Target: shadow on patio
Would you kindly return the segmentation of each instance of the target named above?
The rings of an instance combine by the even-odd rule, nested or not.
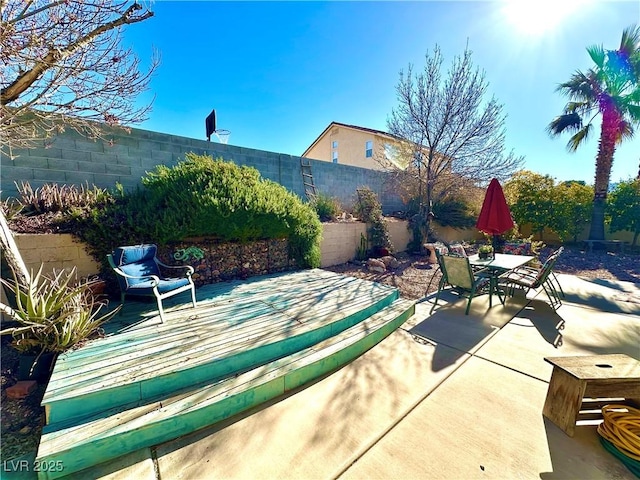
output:
[[[640,342],[640,317],[571,301],[572,285],[580,284],[585,293],[579,297],[586,302],[602,285],[562,276],[560,280],[568,293],[562,307],[555,311],[548,306],[545,295],[510,298],[504,307],[498,303],[489,309],[487,295],[473,299],[470,315],[464,316],[464,303],[452,295],[446,298],[448,303],[428,314],[432,304],[424,300],[416,305],[416,314],[386,339],[344,367],[294,391],[216,425],[119,460],[131,464],[126,471],[111,470],[118,479],[143,467],[166,478],[249,478],[259,471],[262,478],[609,478],[632,479],[632,473],[599,445],[594,426],[579,426],[572,439],[541,416],[552,367],[543,358],[549,356],[625,353],[637,357],[637,346]]]

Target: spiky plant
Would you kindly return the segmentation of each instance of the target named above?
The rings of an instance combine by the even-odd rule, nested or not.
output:
[[[16,308],[0,303],[0,310],[18,325],[0,330],[0,335],[12,335],[14,347],[21,353],[30,353],[39,356],[46,352],[61,353],[85,341],[93,335],[101,325],[119,311],[119,307],[99,317],[98,313],[105,302],[96,301],[89,289],[90,281],[83,282],[77,285],[72,285],[76,275],[75,266],[69,273],[63,270],[50,276],[42,275],[42,265],[36,274],[31,273],[30,281],[26,284],[22,284],[15,278],[13,283],[1,278],[0,282],[15,295]]]

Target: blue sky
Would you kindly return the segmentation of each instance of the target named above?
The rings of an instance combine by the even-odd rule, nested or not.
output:
[[[411,63],[417,69],[423,69],[425,54],[439,44],[447,67],[455,54],[460,56],[468,42],[474,64],[485,71],[490,95],[494,95],[505,107],[507,147],[525,158],[525,168],[563,180],[583,180],[592,184],[598,135],[574,154],[566,151],[567,136],[551,139],[544,130],[553,117],[561,112],[566,100],[554,89],[577,69],[586,70],[591,64],[585,48],[594,44],[617,48],[623,28],[640,22],[640,0],[613,1],[579,0],[515,0],[511,1],[336,2],[218,2],[152,1],[153,18],[125,29],[124,39],[146,63],[155,47],[161,56],[161,64],[142,102],[156,96],[149,119],[140,128],[205,140],[204,119],[215,107],[219,128],[231,130],[230,144],[299,156],[332,120],[386,131],[386,119],[397,103],[395,88],[401,71]],[[612,172],[612,182],[636,176],[640,159],[640,128],[635,138],[617,149]]]

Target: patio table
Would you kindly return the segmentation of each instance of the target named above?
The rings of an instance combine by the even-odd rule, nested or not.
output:
[[[489,293],[490,297],[490,308],[492,305],[492,297],[495,291],[504,306],[504,302],[497,287],[498,278],[505,273],[520,267],[526,264],[535,258],[534,256],[521,255],[503,254],[496,253],[492,259],[480,259],[477,254],[469,256],[469,262],[474,267],[482,267],[486,269],[486,274],[490,279],[490,289]]]

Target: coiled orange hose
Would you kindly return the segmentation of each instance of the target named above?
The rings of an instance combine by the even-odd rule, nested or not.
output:
[[[635,475],[640,477],[640,410],[627,405],[617,404],[611,404],[603,407],[602,412],[604,420],[598,427],[598,434],[608,442],[603,442],[606,448],[623,462]],[[612,451],[610,447],[614,447],[616,451]]]

